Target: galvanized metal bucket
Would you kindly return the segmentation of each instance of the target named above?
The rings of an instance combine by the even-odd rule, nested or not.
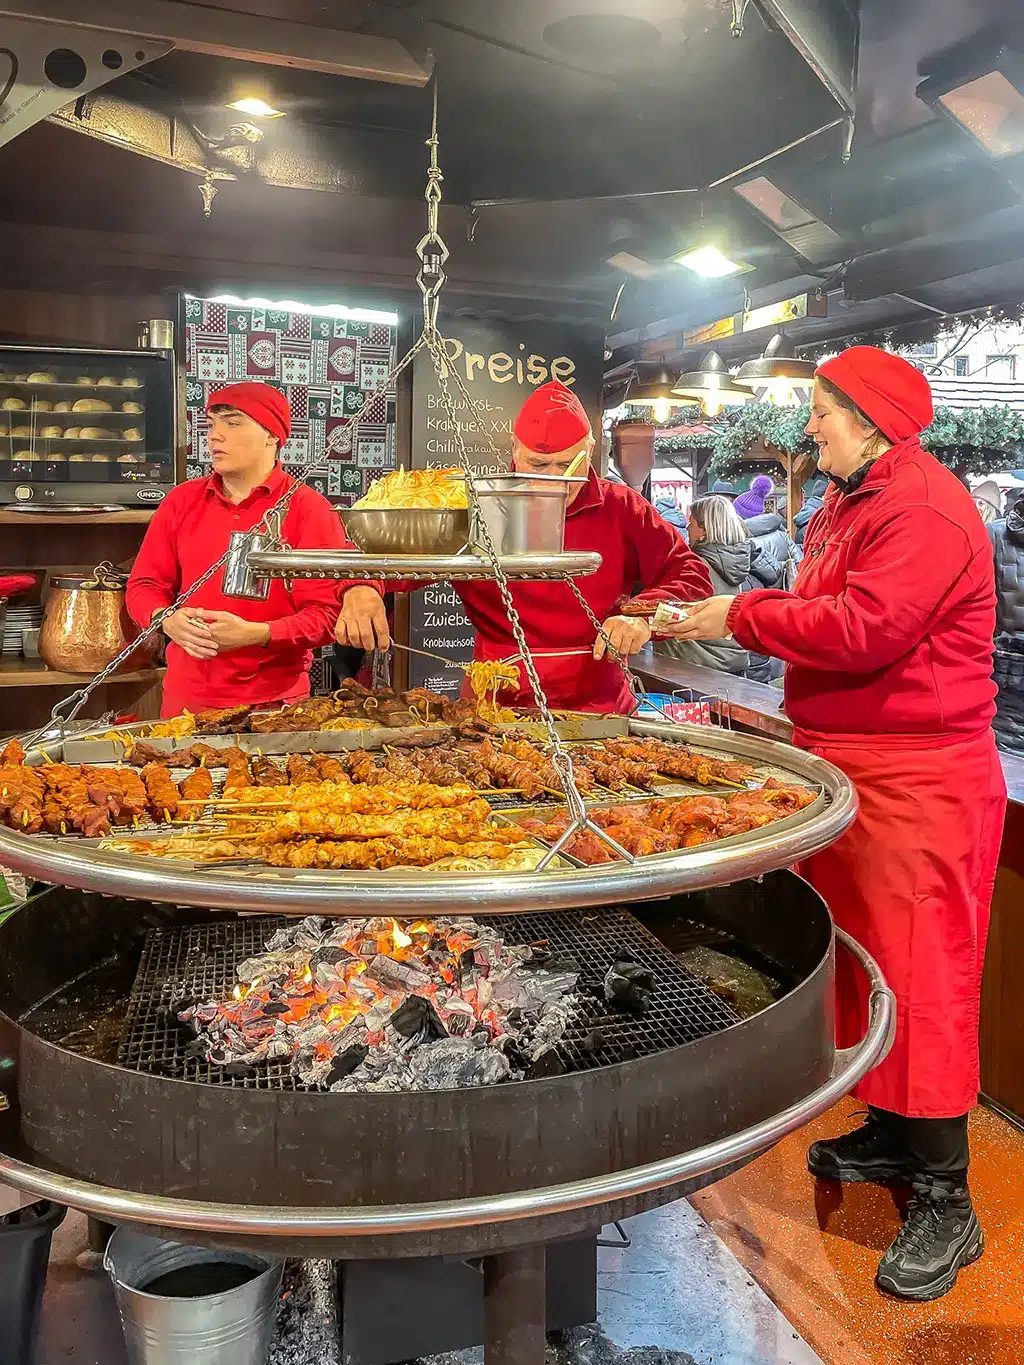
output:
[[[112,1280],[131,1365],[264,1365],[270,1348],[284,1264],[251,1253],[211,1250],[150,1237],[127,1229],[117,1229],[109,1241],[103,1263]],[[167,1297],[145,1291],[144,1286],[173,1271],[227,1262],[256,1270],[256,1277],[239,1287],[199,1297]]]
[[[480,528],[481,521],[485,524],[496,552],[500,556],[527,554],[555,554],[563,552],[565,523],[569,496],[573,486],[585,484],[585,479],[538,475],[505,474],[494,476],[474,476],[473,486],[476,497],[476,510],[471,531],[471,541],[478,547],[484,544]]]

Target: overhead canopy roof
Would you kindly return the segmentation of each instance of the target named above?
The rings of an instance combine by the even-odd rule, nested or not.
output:
[[[793,325],[798,343],[1024,296],[1024,206],[1004,167],[915,95],[917,84],[944,51],[1009,20],[1002,0],[752,0],[740,39],[730,34],[733,0],[433,0],[417,5],[394,0],[219,0],[218,10],[236,13],[239,47],[256,33],[252,14],[327,27],[345,34],[393,39],[411,63],[437,71],[445,202],[441,226],[452,251],[450,307],[587,318],[607,324],[617,363],[663,336],[666,356],[683,358],[680,337],[687,327],[825,284],[830,316]],[[93,289],[200,288],[398,296],[413,283],[412,250],[423,228],[422,194],[431,98],[429,89],[179,49],[116,80],[0,149],[0,239],[6,285]],[[677,252],[711,238],[755,268],[736,282],[704,283],[670,261]],[[223,106],[241,93],[259,93],[286,116],[265,123],[259,145],[231,145],[229,129],[243,118]],[[74,0],[75,23],[148,11],[154,0]],[[860,20],[856,135],[849,165],[844,164],[844,85],[853,71]],[[220,178],[211,218],[204,219],[197,180],[207,166]],[[199,26],[206,8],[170,1],[162,7]],[[40,0],[0,12],[56,12],[68,0]],[[763,338],[745,338],[731,347],[737,356],[759,349]],[[781,228],[749,200],[783,213]]]

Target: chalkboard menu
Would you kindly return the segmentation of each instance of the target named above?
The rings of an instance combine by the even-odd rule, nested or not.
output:
[[[542,322],[452,320],[441,324],[452,366],[472,396],[472,409],[450,381],[458,429],[446,409],[432,359],[422,350],[413,364],[412,424],[412,467],[425,468],[459,465],[457,435],[460,431],[473,469],[483,474],[506,470],[511,456],[513,423],[523,402],[536,388],[554,377],[574,388],[589,413],[595,433],[600,434],[603,355],[603,336],[598,330]],[[474,632],[453,585],[442,583],[413,594],[410,612],[410,646],[460,662],[468,662],[473,655]],[[462,670],[412,654],[409,659],[410,687],[425,686],[443,693],[458,694],[463,680]]]

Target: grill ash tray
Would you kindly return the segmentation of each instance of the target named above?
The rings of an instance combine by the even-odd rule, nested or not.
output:
[[[570,957],[580,968],[579,1011],[555,1050],[565,1072],[581,1072],[653,1054],[696,1041],[742,1021],[734,1008],[684,968],[671,951],[627,909],[614,907],[599,912],[575,911],[502,917],[499,924],[506,941],[519,944],[546,941],[557,955]],[[192,1034],[175,1016],[183,1001],[229,999],[236,983],[236,966],[258,953],[276,930],[294,922],[284,917],[253,917],[173,928],[156,928],[147,934],[129,1001],[118,1062],[129,1070],[188,1081],[258,1090],[303,1090],[307,1088],[290,1072],[288,1060],[261,1063],[239,1076],[191,1054]],[[602,983],[609,966],[624,954],[654,975],[653,999],[647,1014],[613,1011],[603,1000]],[[708,943],[720,938],[715,932],[694,924],[694,940]]]

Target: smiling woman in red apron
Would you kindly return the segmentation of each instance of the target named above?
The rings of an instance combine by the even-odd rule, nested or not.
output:
[[[650,601],[706,598],[713,588],[705,564],[644,498],[627,486],[597,477],[589,462],[596,442],[585,409],[574,392],[556,379],[540,387],[526,400],[514,424],[512,468],[519,473],[561,476],[573,463],[587,482],[572,488],[565,525],[564,550],[600,551],[603,563],[597,572],[579,580],[579,588],[611,645],[625,658],[637,652],[651,639],[651,628],[645,620],[620,614],[621,605],[635,594]],[[608,653],[588,614],[566,583],[554,582],[514,582],[510,589],[549,704],[555,708],[630,713],[635,703],[622,670]],[[504,706],[533,706],[534,699],[496,582],[468,581],[453,584],[476,631],[475,660],[507,660],[520,666],[520,687],[500,693]],[[386,647],[390,636],[382,604],[366,593],[347,597],[335,631],[338,643]],[[398,583],[394,590],[407,591],[422,584]]]
[[[993,560],[986,532],[966,488],[919,445],[918,436],[934,416],[928,382],[909,362],[874,348],[856,346],[818,368],[808,428],[832,485],[807,531],[804,559],[792,593],[769,590],[709,599],[672,631],[680,638],[734,638],[745,648],[786,660],[786,707],[797,744],[839,765],[857,785],[861,805],[855,824],[838,843],[807,861],[800,869],[827,900],[836,921],[875,956],[897,998],[897,1032],[892,1052],[856,1092],[868,1105],[867,1121],[853,1133],[811,1146],[808,1167],[822,1179],[910,1184],[914,1190],[903,1228],[881,1262],[876,1283],[890,1294],[924,1301],[950,1290],[960,1268],[981,1256],[985,1243],[967,1192],[967,1114],[976,1105],[979,1082],[978,1021],[983,958],[1005,806],[1005,786],[990,727],[995,689],[991,678],[995,604]],[[842,960],[837,975],[837,1037],[841,1046],[856,1040],[866,1021],[867,1001]]]

